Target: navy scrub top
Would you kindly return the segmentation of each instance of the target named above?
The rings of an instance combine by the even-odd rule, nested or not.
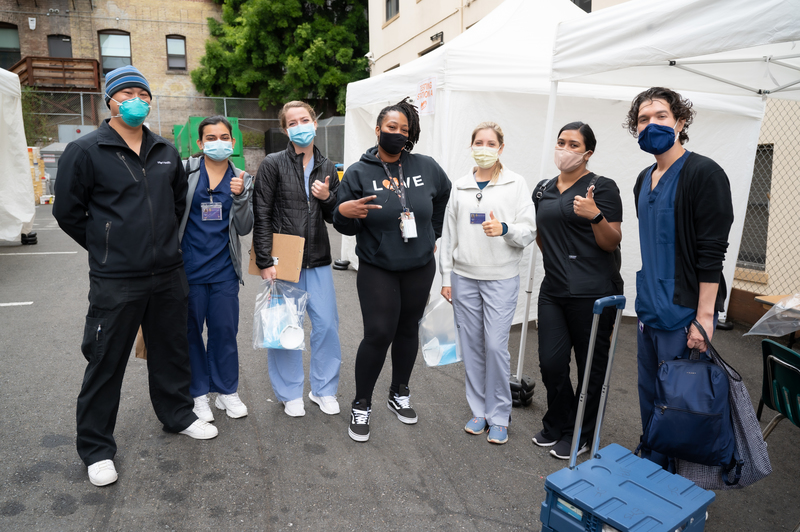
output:
[[[669,167],[652,191],[652,171],[655,165],[648,170],[641,188],[638,203],[639,231],[642,262],[642,268],[636,275],[637,296],[635,306],[638,319],[647,326],[657,329],[669,331],[678,330],[689,325],[696,314],[696,309],[687,308],[673,303],[675,283],[675,221],[674,202],[681,171],[690,152],[688,150]]]
[[[187,280],[191,284],[207,284],[234,280],[238,280],[231,258],[229,246],[229,218],[233,201],[230,183],[235,174],[229,165],[224,177],[210,196],[208,191],[210,184],[204,158],[200,164],[198,183],[191,202],[189,215],[181,244]],[[222,220],[202,221],[202,203],[211,202],[211,195],[214,202],[222,203]]]

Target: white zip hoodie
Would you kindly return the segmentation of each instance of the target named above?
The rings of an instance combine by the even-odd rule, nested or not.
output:
[[[443,287],[451,287],[450,272],[472,279],[483,280],[499,280],[512,278],[517,275],[524,248],[536,239],[535,213],[530,192],[523,177],[503,167],[496,183],[490,183],[481,191],[476,182],[472,171],[458,180],[453,187],[447,208],[441,241],[440,269]],[[485,235],[481,224],[470,224],[470,213],[484,213],[486,222],[490,220],[490,211],[498,221],[507,224],[508,232],[499,238]],[[480,191],[482,197],[479,202],[476,196]]]

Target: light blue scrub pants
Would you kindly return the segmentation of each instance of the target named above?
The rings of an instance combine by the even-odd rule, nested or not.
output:
[[[512,402],[510,387],[510,354],[508,350],[509,333],[516,307],[519,288],[519,276],[509,279],[486,281],[470,279],[453,273],[451,277],[453,306],[456,318],[459,340],[465,367],[466,395],[473,417],[484,418],[490,426],[497,425],[507,427],[510,421]]]
[[[312,392],[316,397],[335,396],[338,387],[341,358],[341,350],[338,332],[339,321],[331,265],[316,268],[302,269],[298,283],[287,283],[307,292],[309,296],[306,310],[311,321],[310,349],[311,347],[309,378]],[[269,375],[274,393],[279,401],[286,402],[303,397],[304,383],[303,350],[268,349],[268,365]]]

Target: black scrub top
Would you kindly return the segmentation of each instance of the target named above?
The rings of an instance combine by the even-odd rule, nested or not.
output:
[[[590,172],[576,181],[570,188],[561,193],[556,185],[557,179],[545,180],[539,183],[533,192],[533,201],[536,207],[536,225],[541,242],[545,274],[540,291],[554,297],[600,297],[622,293],[623,285],[614,253],[605,251],[597,245],[590,220],[578,216],[574,213],[573,202],[576,195],[585,196],[594,174]],[[622,222],[622,203],[619,190],[613,180],[598,175],[595,184],[594,199],[598,208],[609,222]]]

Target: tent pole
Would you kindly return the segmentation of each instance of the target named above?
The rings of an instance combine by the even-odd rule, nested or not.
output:
[[[529,265],[528,280],[528,285],[526,291],[526,301],[524,317],[522,324],[522,331],[516,376],[518,383],[522,380],[531,303],[534,280],[534,275],[538,244],[535,241],[532,245],[532,251]],[[539,180],[544,179],[546,168],[546,154],[552,147],[552,133],[554,120],[554,116],[558,89],[558,81],[552,81],[548,104],[545,128],[543,138],[543,142],[542,155],[540,165]]]

